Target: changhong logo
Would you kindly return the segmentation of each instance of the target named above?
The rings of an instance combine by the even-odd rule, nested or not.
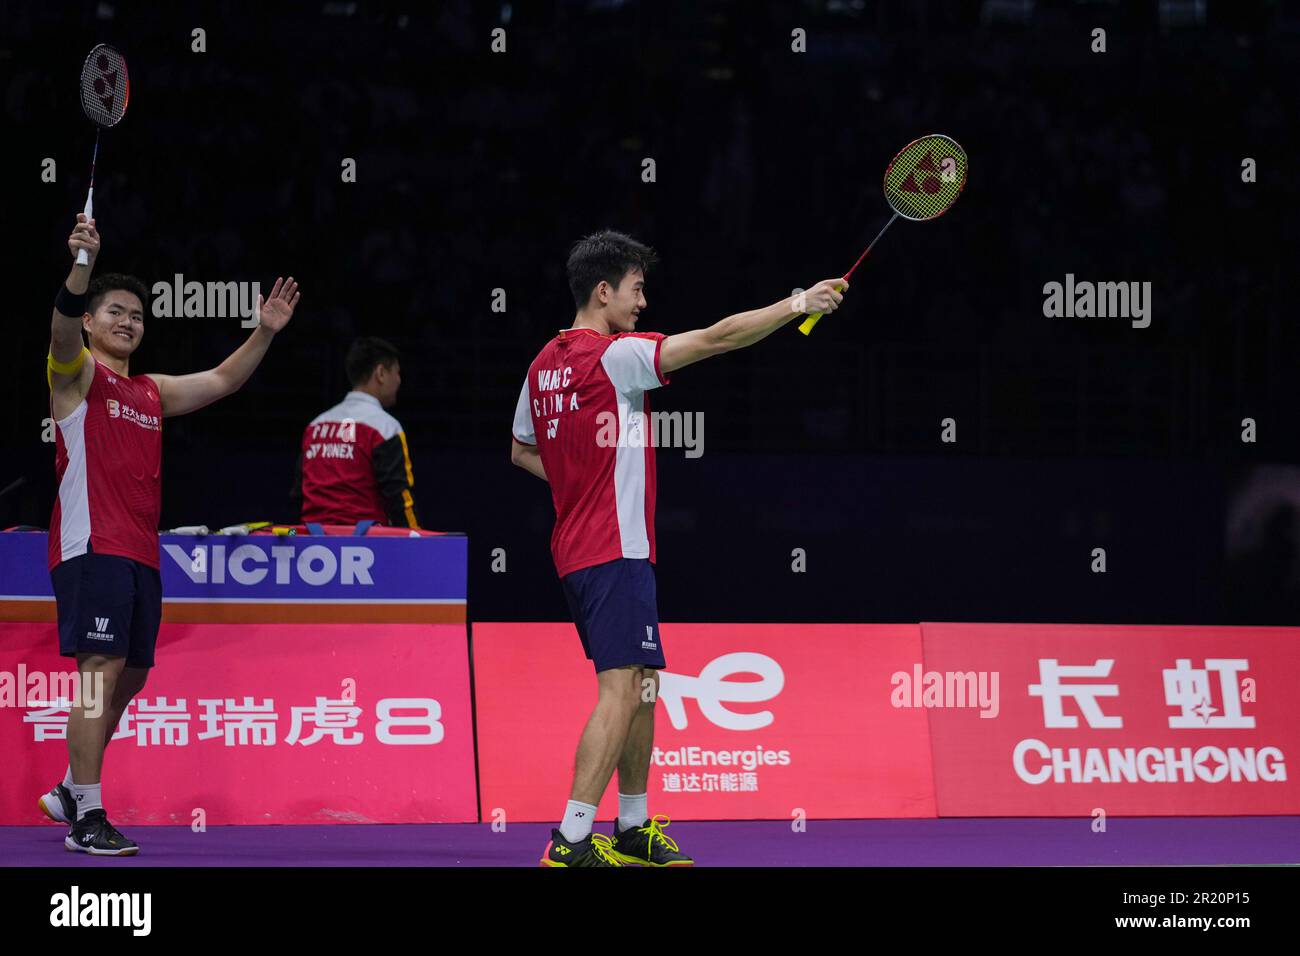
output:
[[[170,284],[165,281],[155,283],[152,290],[152,314],[158,318],[241,318],[241,327],[250,328],[258,326],[257,302],[261,292],[260,282],[214,282],[186,281],[183,274],[177,273]]]
[[[1178,734],[1164,738],[1108,740],[1099,734],[1092,746],[1079,746],[1074,739],[1059,741],[1028,737],[1017,742],[1010,757],[1017,778],[1031,785],[1056,784],[1284,783],[1288,780],[1283,747],[1251,735],[1235,740],[1237,733],[1256,730],[1256,717],[1243,711],[1244,696],[1239,675],[1249,671],[1249,659],[1207,657],[1199,668],[1188,658],[1176,658],[1172,667],[1162,669],[1164,704],[1179,711],[1164,717],[1165,726]],[[1095,658],[1091,663],[1064,664],[1053,657],[1039,659],[1039,681],[1027,686],[1028,696],[1042,699],[1044,738],[1057,729],[1074,731],[1085,725],[1089,730],[1118,731],[1125,729],[1119,683],[1110,678],[1115,658]],[[1067,700],[1078,713],[1066,713]]]

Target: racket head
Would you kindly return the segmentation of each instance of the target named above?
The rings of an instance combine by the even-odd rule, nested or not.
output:
[[[925,221],[939,217],[951,208],[966,185],[968,165],[965,150],[952,138],[942,134],[928,134],[909,143],[893,157],[885,173],[883,187],[887,201],[899,216],[914,221]]]
[[[124,117],[129,99],[129,78],[126,61],[121,53],[109,45],[101,44],[93,48],[83,64],[80,83],[82,107],[88,118],[102,129],[113,127]]]

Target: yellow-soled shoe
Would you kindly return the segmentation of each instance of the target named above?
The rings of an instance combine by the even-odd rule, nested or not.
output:
[[[610,838],[602,834],[592,833],[585,839],[576,843],[566,841],[558,829],[553,829],[551,839],[538,865],[545,867],[594,867],[623,866],[611,851],[612,842]]]
[[[681,851],[677,843],[662,832],[671,821],[666,815],[658,814],[647,820],[643,826],[621,831],[619,821],[615,821],[612,855],[622,863],[656,867],[692,866],[695,862]]]

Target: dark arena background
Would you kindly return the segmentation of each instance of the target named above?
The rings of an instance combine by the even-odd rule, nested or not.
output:
[[[890,216],[881,174],[903,145],[932,132],[953,137],[970,157],[962,198],[935,222],[895,222],[855,273],[842,305],[805,337],[792,321],[755,345],[676,371],[651,408],[695,429],[692,440],[657,448],[656,580],[665,654],[648,801],[697,868],[813,868],[830,901],[850,866],[904,913],[963,867],[988,867],[1006,931],[1060,885],[1071,933],[1142,917],[1262,927],[1284,870],[1126,870],[1300,863],[1300,407],[1297,403],[1300,5],[1279,0],[811,0],[787,3],[546,0],[519,2],[130,3],[9,1],[0,5],[0,111],[7,348],[0,479],[0,862],[18,884],[43,869],[33,926],[53,925],[49,892],[151,890],[158,934],[185,924],[166,866],[206,888],[234,867],[257,888],[270,868],[295,867],[304,904],[336,867],[535,867],[566,805],[578,738],[597,695],[549,549],[555,511],[547,486],[511,463],[509,430],[530,362],[575,315],[564,266],[573,242],[604,227],[626,232],[656,249],[637,332],[687,333],[842,275]],[[70,264],[67,239],[85,202],[95,128],[81,112],[77,71],[98,42],[120,49],[131,69],[129,110],[100,140],[94,194],[102,273],[139,275],[152,292],[131,374],[212,369],[250,335],[241,317],[205,301],[189,316],[159,312],[191,282],[240,286],[294,276],[303,301],[238,393],[162,425],[162,617],[157,666],[120,725],[104,764],[103,807],[142,851],[130,860],[67,853],[36,803],[66,769],[69,702],[43,698],[74,662],[60,656],[45,541],[59,488],[45,359],[51,305]],[[310,533],[291,494],[306,425],[350,391],[343,358],[360,336],[388,339],[401,354],[400,420],[423,535]],[[565,892],[499,874],[468,893],[509,886],[571,908]],[[619,814],[613,781],[599,809],[598,833]],[[1052,866],[1046,889],[1025,875]]]

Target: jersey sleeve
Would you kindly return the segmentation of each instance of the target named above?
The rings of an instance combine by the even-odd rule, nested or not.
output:
[[[404,432],[399,430],[394,436],[377,444],[372,452],[372,465],[381,496],[384,500],[386,516],[391,526],[420,528],[412,492],[413,484],[413,470]]]
[[[616,338],[605,351],[601,358],[602,365],[617,391],[623,394],[647,391],[669,383],[669,379],[663,375],[660,364],[662,341],[666,336],[661,333],[627,333]]]
[[[522,444],[536,445],[536,437],[533,424],[529,386],[529,381],[525,380],[517,403],[512,430],[513,438]]]

